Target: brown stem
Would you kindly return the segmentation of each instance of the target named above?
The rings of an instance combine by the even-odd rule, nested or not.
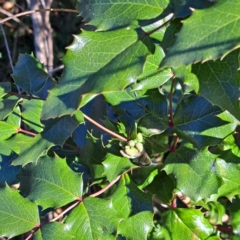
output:
[[[179,138],[177,135],[174,140],[173,146],[171,147],[170,151],[173,152],[176,150],[177,145]]]
[[[32,99],[39,100],[43,100],[44,101],[47,99],[44,99],[32,96],[28,96],[23,94],[15,93],[10,91],[10,92],[7,93],[10,95],[18,96],[18,97],[31,100]]]
[[[106,191],[107,190],[118,181],[121,177],[121,175],[119,176],[114,180],[111,182],[104,188],[97,192],[93,194],[89,195],[89,197],[95,197],[100,195]]]
[[[68,9],[56,9],[50,8],[48,9],[44,9],[32,10],[20,13],[6,18],[0,21],[0,24],[2,24],[12,19],[14,19],[18,17],[24,16],[38,12],[44,12],[49,11],[51,12],[56,11],[61,12],[65,12],[80,13],[76,10]]]
[[[19,128],[18,127],[18,132],[21,133],[26,133],[24,134],[30,135],[36,137],[34,136],[38,135],[32,132],[30,132],[26,130]]]
[[[50,221],[51,222],[53,222],[57,220],[63,216],[64,214],[68,212],[75,207],[80,203],[82,202],[82,199],[80,199],[78,200],[66,209],[60,214],[55,218]]]
[[[169,112],[170,118],[169,123],[169,127],[174,127],[173,114],[172,100],[173,96],[173,91],[175,82],[175,78],[173,78],[172,81],[170,93],[169,98],[170,98],[169,101],[170,99],[169,108]]]
[[[127,142],[128,140],[128,139],[116,133],[111,131],[98,123],[83,113],[84,118],[85,118],[96,126],[98,127],[107,133],[113,136],[114,137],[118,138],[120,141]]]

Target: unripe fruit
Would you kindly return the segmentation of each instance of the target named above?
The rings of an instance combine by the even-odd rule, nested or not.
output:
[[[130,147],[134,147],[136,143],[135,142],[134,140],[130,140],[128,143],[128,144]]]

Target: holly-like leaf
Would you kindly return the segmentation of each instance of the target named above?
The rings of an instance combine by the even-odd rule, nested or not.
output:
[[[215,145],[219,144],[222,140],[234,131],[239,122],[228,114],[224,114],[225,118],[223,121],[220,117],[223,113],[221,111],[217,106],[213,106],[212,104],[202,97],[194,95],[184,97],[177,107],[174,116],[174,129],[178,135],[190,142],[197,148],[201,149],[207,146]],[[228,121],[225,120],[228,119]]]
[[[59,240],[66,240],[75,239],[73,238],[75,237],[70,235],[72,234],[67,231],[66,230],[67,227],[63,224],[56,222],[51,222],[53,223],[45,224],[41,227],[41,231],[42,239],[54,240],[58,239]]]
[[[9,186],[10,185],[17,183],[18,181],[16,177],[16,176],[19,172],[21,168],[20,166],[11,166],[12,161],[14,158],[14,154],[5,155],[1,154],[0,155],[0,186],[4,186],[6,182]],[[0,146],[1,148],[1,144]]]
[[[11,96],[5,99],[1,99],[0,102],[0,120],[2,120],[6,118],[13,110],[14,108],[17,104],[19,100],[16,96]]]
[[[104,167],[104,172],[107,178],[110,182],[117,178],[117,176],[118,176],[134,168],[136,168],[136,165],[132,164],[130,160],[127,158],[116,156],[112,154],[108,153],[106,156],[106,158],[102,163]]]
[[[211,194],[217,193],[218,189],[222,184],[222,180],[216,172],[216,162],[217,156],[212,154],[206,149],[199,151],[193,148],[189,145],[181,147],[174,152],[170,153],[165,161],[164,165],[165,165],[164,169],[168,175],[173,174],[176,179],[177,184],[176,188],[180,190],[184,195],[186,195],[195,201],[198,201],[204,198],[210,197]]]
[[[23,122],[24,122],[32,129],[39,133],[40,132],[43,130],[44,126],[41,122],[40,119],[41,112],[42,110],[43,102],[44,101],[31,99],[32,100],[24,100],[22,104],[21,102],[22,110],[22,114]]]
[[[240,23],[240,15],[239,11],[240,7],[240,0],[233,1],[231,0],[217,0],[213,6],[209,8],[201,10],[195,10],[192,15],[192,16],[186,19],[181,30],[178,34],[176,40],[171,48],[167,51],[166,55],[161,64],[161,66],[171,66],[175,67],[209,60],[214,60],[223,57],[236,48],[237,48],[240,43],[240,30],[238,27]],[[226,18],[227,13],[230,17]]]
[[[147,55],[154,51],[154,46],[151,39],[143,33],[138,33],[130,28],[120,30],[107,32],[94,32],[86,31],[75,37],[74,43],[70,46],[64,59],[65,69],[59,85],[51,90],[43,109],[42,116],[43,119],[53,118],[67,114],[71,114],[85,104],[99,93],[120,91],[132,83],[136,82],[138,76],[141,72]]]
[[[221,225],[222,223],[222,218],[225,213],[225,207],[221,204],[217,202],[208,202],[207,205],[208,205],[208,209],[207,218],[212,225]]]
[[[49,120],[45,125],[44,131],[28,141],[26,141],[20,150],[19,156],[13,161],[13,165],[24,165],[30,162],[36,162],[41,154],[46,150],[48,150],[51,146],[55,145],[59,145],[61,146],[72,133],[76,127],[80,124],[84,122],[82,113],[79,111],[73,116],[66,116],[52,120]]]
[[[115,239],[120,222],[130,219],[127,223],[132,223],[132,220],[136,220],[137,216],[146,217],[147,221],[138,222],[137,226],[139,231],[138,235],[140,239],[146,239],[146,235],[148,231],[152,226],[152,221],[150,221],[150,214],[152,211],[151,196],[148,195],[142,192],[132,183],[126,174],[121,180],[115,192],[106,199],[90,198],[85,198],[83,202],[73,210],[66,220],[66,224],[69,228],[70,233],[80,240],[84,240],[102,238],[103,235],[105,239]],[[130,228],[124,222],[120,228],[120,232],[128,234],[129,239],[134,239],[136,233],[135,231],[125,232]]]
[[[65,160],[57,156],[51,157],[46,156],[39,158],[37,164],[31,162],[25,166],[19,175],[20,183],[20,187],[21,193],[25,196],[30,200],[35,202],[39,205],[44,209],[51,207],[57,208],[79,199],[81,198],[83,191],[82,176],[77,173],[73,172],[68,166]]]
[[[193,65],[192,71],[198,77],[200,86],[199,93],[213,104],[217,105],[224,110],[228,110],[232,114],[238,119],[240,120],[240,113],[239,100],[240,92],[239,94],[240,76],[240,72],[238,71],[240,66],[239,58],[240,54],[240,51],[236,50],[226,56],[223,60],[211,61],[205,62],[207,63]]]
[[[220,240],[220,238],[216,236],[216,231],[213,227],[204,216],[202,212],[200,210],[190,209],[178,208],[178,209],[166,211],[163,215],[163,219],[162,220],[164,228],[168,231],[171,240],[177,240],[196,239],[203,240],[207,239],[216,240]]]
[[[155,1],[153,0],[144,1],[142,0],[138,1],[134,0],[127,1],[121,0],[107,0],[103,2],[98,0],[89,1],[87,0],[78,0],[77,8],[79,11],[81,16],[83,16],[85,21],[89,22],[92,26],[93,25],[97,26],[98,30],[105,30],[113,28],[117,28],[129,25],[133,22],[137,20],[144,20],[153,18],[161,14],[167,5],[168,1],[164,0]]]
[[[38,60],[33,57],[33,55],[24,54],[20,54],[18,60],[17,64],[15,65],[14,70],[12,76],[15,82],[15,84],[31,95],[41,90],[44,86],[49,77],[49,76],[44,70],[43,66]]]
[[[158,46],[156,46],[156,49],[154,54],[147,57],[147,59],[144,66],[143,73],[139,76],[137,84],[133,85],[133,90],[140,90],[145,91],[151,89],[157,88],[159,87],[169,80],[173,75],[170,69],[159,70],[159,65],[165,55],[162,49]]]
[[[19,194],[17,190],[12,190],[7,184],[5,188],[0,188],[0,226],[0,236],[4,236],[8,238],[12,238],[13,237],[29,231],[35,227],[39,226],[40,222],[39,218],[37,205],[25,199]]]

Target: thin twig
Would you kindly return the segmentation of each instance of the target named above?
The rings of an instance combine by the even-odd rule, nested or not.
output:
[[[20,24],[28,33],[32,34],[32,30],[29,28],[22,22],[12,14],[9,12],[0,7],[0,12],[8,16],[13,18],[13,20]]]
[[[8,21],[12,19],[17,18],[23,16],[29,15],[37,12],[44,12],[49,11],[51,12],[56,11],[61,12],[65,12],[80,13],[76,10],[70,9],[60,9],[62,8],[58,9],[51,8],[47,9],[44,9],[32,10],[20,13],[4,19],[0,21],[0,24],[3,24]]]
[[[0,25],[4,40],[5,45],[7,52],[9,60],[9,62],[13,73],[14,68],[13,70],[13,65],[11,55],[8,44],[6,36],[4,29],[2,25]]]
[[[53,222],[57,220],[63,216],[64,214],[68,212],[75,207],[80,203],[82,202],[82,199],[78,200],[76,202],[66,209],[60,214],[55,218],[50,221],[51,222]]]
[[[100,195],[106,191],[107,190],[118,181],[121,177],[121,175],[119,176],[114,180],[111,182],[104,188],[97,192],[93,194],[89,195],[89,197],[95,197]]]
[[[18,133],[25,133],[26,134],[34,137],[38,135],[32,132],[30,132],[26,130],[19,128],[18,129]]]
[[[84,118],[85,118],[96,126],[98,127],[107,133],[115,137],[124,142],[127,142],[128,140],[128,139],[118,134],[111,131],[98,123],[83,113]]]
[[[64,67],[64,65],[61,65],[57,67],[49,71],[48,70],[48,74],[52,74],[58,71],[63,69]]]

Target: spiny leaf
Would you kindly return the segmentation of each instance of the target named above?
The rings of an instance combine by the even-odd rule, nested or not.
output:
[[[46,150],[48,150],[51,146],[55,145],[59,145],[61,146],[72,133],[76,127],[84,121],[82,113],[79,111],[73,116],[65,116],[61,118],[50,120],[45,124],[45,128],[43,132],[35,137],[26,142],[24,146],[19,150],[21,150],[18,158],[13,161],[13,165],[24,165],[30,162],[36,162],[41,154]]]
[[[202,212],[200,210],[190,209],[178,208],[178,209],[166,211],[163,215],[163,227],[169,232],[170,238],[172,240],[177,240],[196,239],[203,240],[207,239],[216,240],[220,240],[220,238],[213,235],[216,235],[216,231],[213,227],[204,216]]]
[[[65,160],[58,157],[59,156],[50,157],[46,156],[40,158],[37,163],[30,163],[25,166],[22,171],[19,175],[20,183],[20,189],[23,195],[27,197],[30,200],[35,202],[39,205],[44,209],[51,207],[57,208],[67,204],[81,198],[83,191],[82,176],[77,173],[74,173],[68,166]]]
[[[145,61],[146,56],[154,51],[154,45],[148,36],[143,36],[144,33],[139,33],[129,28],[116,31],[104,32],[97,32],[83,31],[83,33],[75,37],[74,43],[70,46],[64,59],[65,69],[59,85],[51,90],[43,109],[42,116],[43,119],[52,118],[72,113],[85,104],[99,93],[120,91],[130,84],[136,81],[138,75],[142,72],[142,68]]]
[[[127,229],[129,228],[126,223],[129,223],[136,219],[137,216],[143,217],[147,217],[147,222],[142,221],[138,222],[139,234],[138,232],[139,239],[145,239],[148,231],[152,226],[152,221],[150,221],[150,216],[152,211],[151,196],[148,195],[140,191],[131,181],[129,177],[125,175],[120,182],[115,192],[106,199],[96,198],[85,198],[83,202],[73,210],[66,220],[66,224],[69,230],[77,239],[82,240],[95,239],[104,237],[104,239],[115,239],[119,225],[119,223],[126,219],[127,222],[123,223],[120,227],[121,232],[128,235],[129,239],[134,239],[136,233],[132,231],[128,232]]]
[[[239,99],[240,95],[239,91],[240,79],[240,74],[239,70],[240,64],[239,59],[240,53],[239,49],[226,56],[223,60],[209,61],[205,63],[193,65],[192,72],[198,77],[200,89],[199,88],[199,93],[213,104],[217,105],[223,110],[228,110],[232,114],[238,119],[240,120],[240,114]]]
[[[12,190],[7,184],[5,188],[0,188],[0,227],[0,236],[4,236],[8,238],[12,238],[13,237],[29,231],[40,224],[37,205],[25,199],[19,194],[17,190]]]
[[[199,151],[187,145],[181,147],[174,152],[170,153],[165,161],[164,166],[165,164],[164,170],[169,174],[173,174],[176,179],[177,184],[176,188],[180,190],[184,195],[186,195],[195,201],[198,201],[204,198],[210,197],[211,194],[217,193],[218,189],[222,184],[222,180],[221,179],[216,172],[216,162],[217,156],[210,153],[207,149]]]
[[[42,89],[44,86],[49,77],[49,75],[45,72],[43,67],[41,63],[31,55],[25,54],[20,54],[18,60],[17,64],[15,65],[14,70],[12,76],[17,86],[18,86],[24,90],[30,95],[34,94]]]
[[[194,144],[197,148],[201,149],[207,146],[219,144],[222,140],[234,131],[238,124],[238,122],[235,118],[228,114],[224,114],[225,118],[223,121],[220,117],[223,113],[217,106],[213,106],[212,104],[202,97],[194,95],[187,95],[179,104],[175,112],[174,117],[174,129],[179,136]]]
[[[80,15],[84,17],[84,20],[88,22],[92,25],[97,26],[98,30],[104,30],[121,27],[128,25],[137,20],[141,20],[150,19],[155,17],[161,14],[161,13],[167,5],[168,1],[164,0],[155,1],[153,0],[146,0],[148,1],[139,0],[141,1],[133,0],[126,1],[122,0],[105,0],[104,2],[99,0],[87,1],[89,0],[78,0],[77,8],[80,12]]]
[[[215,4],[211,7],[203,10],[195,10],[192,15],[192,16],[184,20],[182,29],[178,34],[175,42],[171,48],[167,51],[166,56],[162,61],[161,66],[171,66],[176,67],[182,65],[186,65],[199,62],[221,58],[226,55],[231,51],[238,47],[240,43],[240,30],[238,26],[240,25],[240,0],[233,1],[231,0],[217,0]],[[230,17],[225,17],[229,15]]]

